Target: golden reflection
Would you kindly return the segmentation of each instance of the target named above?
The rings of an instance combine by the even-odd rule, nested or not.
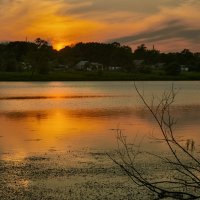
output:
[[[73,116],[73,111],[50,110],[48,111],[32,112],[28,112],[23,114],[11,113],[3,115],[0,115],[0,124],[5,124],[2,127],[2,137],[0,140],[0,152],[2,153],[1,157],[4,159],[16,159],[20,160],[26,157],[31,153],[44,152],[48,151],[53,148],[60,149],[66,149],[67,145],[72,145],[72,147],[74,143],[80,142],[80,138],[84,137],[92,132],[96,132],[96,130],[102,130],[102,128],[98,122],[97,118],[90,119],[84,118],[84,114],[80,114],[80,118],[77,118],[77,116]]]
[[[141,130],[146,131],[150,126],[148,122],[143,124],[139,123],[140,119],[130,113],[132,112],[122,111],[119,112],[112,109],[108,110],[62,110],[54,109],[56,110],[41,111],[39,112],[35,111],[22,114],[15,114],[17,113],[3,115],[4,117],[0,116],[0,123],[4,124],[2,130],[5,134],[1,140],[0,140],[2,152],[9,152],[11,147],[13,149],[12,154],[13,158],[26,157],[30,153],[41,152],[45,152],[53,148],[59,150],[66,149],[67,146],[76,146],[81,147],[85,146],[96,147],[109,147],[114,145],[115,141],[115,132],[109,130],[116,128],[119,123],[121,123],[120,127],[130,136],[135,134],[132,130],[133,126],[135,127],[135,130]],[[133,121],[134,125],[130,125]],[[126,121],[126,124],[122,123]]]
[[[13,147],[14,145],[16,148],[16,151],[6,152],[0,155],[0,159],[10,161],[14,161],[23,162],[24,158],[26,158],[28,155],[28,151],[22,147],[23,148],[19,148],[19,145],[17,148],[15,144],[14,143]]]
[[[77,116],[73,116],[73,111],[64,110],[66,111],[64,112],[60,110],[53,110],[48,113],[47,117],[40,119],[42,118],[35,118],[35,120],[30,123],[31,128],[37,127],[37,131],[41,137],[48,140],[49,144],[49,146],[54,145],[56,136],[62,135],[66,136],[70,136],[73,137],[74,131],[71,130],[76,130],[77,134],[82,134],[82,132],[88,131],[91,129],[95,129],[95,130],[99,128],[99,124],[97,120],[95,118],[88,120],[89,119],[83,117],[83,115],[79,114],[79,119]]]
[[[22,159],[28,156],[32,153],[48,152],[49,151],[56,150],[61,151],[70,148],[94,147],[95,148],[107,148],[114,147],[115,143],[115,129],[118,128],[122,129],[123,133],[128,136],[129,141],[133,140],[136,134],[137,134],[139,138],[143,137],[149,140],[150,133],[154,129],[154,137],[161,137],[156,125],[152,120],[151,116],[144,110],[124,109],[119,110],[110,108],[105,110],[99,109],[56,109],[24,112],[20,113],[0,113],[0,124],[1,128],[0,139],[0,156],[4,159]],[[176,132],[178,137],[183,135],[185,140],[192,138],[197,141],[199,141],[198,135],[199,123],[191,118],[190,126],[188,128],[184,126],[185,122],[183,117],[188,113],[182,113],[182,124],[181,122]],[[158,146],[160,150],[164,148],[163,144],[155,144]],[[154,145],[154,144],[143,142],[148,147]]]

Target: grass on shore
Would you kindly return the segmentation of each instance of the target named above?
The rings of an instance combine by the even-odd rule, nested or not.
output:
[[[149,73],[121,72],[113,72],[109,71],[97,72],[89,72],[73,71],[69,71],[67,72],[51,72],[48,74],[44,75],[36,73],[32,78],[31,73],[32,72],[0,72],[0,81],[130,81],[135,80],[139,81],[139,80],[143,81],[166,80],[200,80],[200,72],[183,72],[179,75],[177,76],[167,75],[161,72],[157,71]]]

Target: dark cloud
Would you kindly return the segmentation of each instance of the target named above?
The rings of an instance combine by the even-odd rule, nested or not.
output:
[[[145,31],[138,34],[117,38],[110,40],[111,41],[116,41],[122,43],[130,44],[140,42],[146,43],[159,42],[167,40],[179,38],[179,39],[183,39],[186,41],[194,42],[195,43],[199,43],[200,41],[200,28],[194,28],[189,26],[185,23],[180,20],[170,20],[159,26],[155,27],[150,30]]]
[[[77,5],[67,10],[67,13],[76,14],[82,14],[98,12],[102,13],[105,12],[127,12],[136,13],[134,12],[145,14],[149,14],[154,13],[159,11],[161,7],[175,7],[180,5],[184,3],[186,1],[184,0],[161,0],[163,1],[157,0],[144,0],[140,1],[136,0],[137,1],[131,0],[86,0],[82,3],[80,3],[84,1],[76,0],[65,0],[66,3],[70,3],[72,5]]]

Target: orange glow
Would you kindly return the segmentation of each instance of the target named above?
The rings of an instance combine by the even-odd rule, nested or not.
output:
[[[58,51],[65,47],[66,46],[71,45],[66,43],[66,42],[60,42],[56,43],[53,45],[54,49],[58,50]]]
[[[102,25],[98,23],[82,20],[76,20],[72,18],[68,17],[64,18],[52,15],[47,15],[49,16],[42,16],[40,17],[40,21],[36,20],[32,25],[33,26],[29,27],[27,31],[29,36],[30,35],[33,39],[34,36],[38,35],[38,37],[46,38],[48,32],[48,36],[47,40],[50,40],[54,48],[58,50],[65,47],[65,46],[70,45],[79,41],[86,40],[89,35],[93,34],[98,31],[101,27]],[[73,21],[73,23],[69,23],[68,21]],[[49,21],[50,19],[51,23],[49,25]]]
[[[41,137],[48,138],[49,143],[52,143],[48,145],[54,145],[53,143],[55,143],[55,138],[58,133],[62,135],[70,136],[69,135],[73,134],[68,131],[70,130],[77,129],[82,131],[80,132],[83,132],[89,128],[98,126],[97,123],[93,122],[92,125],[93,123],[92,127],[87,120],[88,119],[84,119],[76,120],[72,117],[70,112],[64,111],[66,112],[62,112],[58,110],[57,110],[50,112],[48,118],[42,120],[42,124],[38,123],[38,119],[34,124],[33,122],[33,127],[38,126],[38,131],[41,135]]]
[[[89,110],[51,109],[53,110],[34,111],[26,112],[22,114],[10,115],[4,117],[0,117],[0,121],[3,125],[1,127],[3,136],[0,141],[0,151],[7,153],[11,149],[13,150],[10,159],[22,159],[32,153],[46,152],[54,150],[62,151],[70,148],[72,149],[81,148],[86,146],[93,147],[93,145],[97,147],[103,147],[107,145],[111,146],[115,145],[115,135],[116,131],[114,129],[119,127],[131,142],[136,135],[139,137],[146,138],[147,145],[145,142],[146,147],[152,146],[149,142],[150,131],[154,129],[154,137],[160,138],[161,135],[154,123],[146,118],[146,121],[143,117],[145,113],[140,113],[137,116],[137,112],[129,117],[127,115],[119,117],[112,110],[103,111],[99,110],[97,111]],[[198,134],[199,124],[193,124],[189,130],[189,136],[188,133],[188,129],[181,129],[181,135],[193,138],[197,141],[199,141]],[[158,148],[164,148],[161,143]],[[102,118],[105,116],[114,116],[107,118]],[[4,154],[4,158],[10,155]],[[118,127],[119,122],[122,124]]]
[[[8,121],[1,118],[1,123],[3,119],[4,126],[2,131],[6,133],[6,140],[1,146],[0,150],[5,151],[7,147],[12,147],[13,150],[17,149],[17,151],[13,152],[11,159],[22,159],[27,156],[28,156],[30,152],[40,152],[46,151],[46,152],[52,148],[66,149],[66,148],[70,141],[72,141],[70,145],[74,146],[72,145],[74,140],[76,143],[76,138],[84,135],[89,133],[91,129],[97,130],[101,130],[100,126],[95,120],[90,120],[82,118],[78,119],[73,117],[73,111],[49,110],[50,111],[38,112],[29,112],[24,116],[18,116],[9,122],[12,122],[8,125]]]
[[[55,49],[59,50],[67,45],[73,44],[79,42],[97,41],[104,42],[127,36],[141,35],[166,26],[170,27],[170,23],[166,23],[177,19],[181,24],[185,24],[188,30],[199,29],[199,3],[194,3],[187,1],[179,4],[169,1],[170,7],[166,1],[161,1],[156,5],[154,10],[148,0],[143,0],[139,2],[135,1],[130,1],[122,6],[121,2],[109,1],[87,1],[85,2],[80,0],[74,1],[65,1],[61,0],[55,1],[45,0],[43,1],[35,0],[6,1],[0,1],[0,27],[2,27],[0,34],[0,41],[24,40],[27,37],[29,41],[34,41],[38,37],[48,40],[53,45]],[[178,45],[179,49],[192,47],[198,49],[197,42],[190,39],[191,35],[188,39],[183,33],[183,37],[179,36],[170,38],[167,34],[166,40],[161,40],[153,41],[153,43],[164,50],[169,48],[169,43],[172,40],[176,42],[177,38],[183,40],[174,45],[170,46],[171,49]],[[134,45],[134,49],[139,44],[143,43],[152,46],[150,39],[144,37],[144,38],[128,42],[128,45]]]

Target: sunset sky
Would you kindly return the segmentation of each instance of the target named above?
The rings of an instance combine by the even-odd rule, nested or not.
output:
[[[150,49],[153,45],[162,51],[179,51],[185,48],[189,48],[193,51],[200,51],[200,0],[0,0],[0,41],[25,40],[26,36],[30,42],[39,37],[48,40],[57,50],[67,45],[82,41],[83,42],[93,41],[104,42],[111,42],[115,41],[132,46],[134,50],[140,44],[145,43]]]

